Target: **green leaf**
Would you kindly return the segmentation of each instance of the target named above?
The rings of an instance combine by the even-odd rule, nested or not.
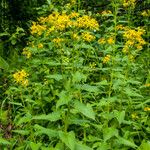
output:
[[[117,119],[120,125],[124,120],[125,116],[125,111],[120,111],[122,112],[115,110],[114,109],[114,114]]]
[[[22,117],[17,121],[16,126],[18,126],[24,123],[30,122],[32,118],[31,119],[31,114],[26,114],[26,115]]]
[[[118,141],[119,143],[124,145],[127,146],[134,148],[136,148],[138,146],[136,145],[132,142],[124,138],[120,137],[118,137]]]
[[[7,69],[9,68],[9,64],[0,56],[0,68],[8,70]]]
[[[17,133],[23,135],[28,135],[29,133],[29,131],[27,130],[12,130],[12,132]]]
[[[37,143],[31,142],[30,145],[31,149],[34,150],[39,150],[42,144],[43,143]]]
[[[54,112],[52,113],[47,115],[45,114],[40,115],[36,116],[33,116],[32,119],[37,120],[43,120],[56,121],[60,119],[60,114],[61,116],[60,112]]]
[[[8,141],[2,138],[0,138],[0,144],[3,145],[9,145],[12,144]]]
[[[76,84],[75,87],[76,88],[80,90],[84,90],[92,93],[94,92],[95,93],[99,93],[100,91],[98,87],[97,86],[93,86],[86,84]]]
[[[75,109],[77,110],[84,115],[89,118],[95,120],[95,114],[92,108],[89,104],[86,105],[82,103],[79,101],[75,101],[74,104]]]
[[[116,136],[117,138],[118,134],[118,130],[115,128],[112,127],[108,128],[104,128],[103,130],[103,134],[104,142],[108,140],[112,137]]]
[[[76,142],[75,150],[91,150],[93,149],[85,145],[80,142]]]
[[[83,80],[83,81],[87,81],[86,80],[87,77],[82,73],[78,71],[74,73],[73,76],[73,80],[72,78],[73,83],[77,83]]]
[[[139,97],[143,98],[143,96],[130,89],[131,88],[126,88],[125,91],[126,94],[131,97]]]
[[[63,143],[67,144],[65,145],[68,146],[71,150],[75,150],[75,136],[74,132],[64,133],[65,132],[61,132],[60,131],[59,136]]]
[[[35,124],[34,127],[35,131],[36,129],[35,135],[40,135],[44,134],[48,136],[50,137],[48,138],[57,137],[58,137],[58,131],[46,128],[43,127],[37,124]]]
[[[142,141],[142,143],[138,149],[139,150],[150,150],[150,141]]]
[[[62,91],[59,95],[59,100],[57,101],[56,108],[57,108],[63,105],[68,104],[68,102],[70,102],[72,98],[72,96],[66,91]]]
[[[62,75],[58,74],[55,74],[51,75],[47,75],[46,78],[51,79],[56,79],[54,80],[59,81],[63,79]]]

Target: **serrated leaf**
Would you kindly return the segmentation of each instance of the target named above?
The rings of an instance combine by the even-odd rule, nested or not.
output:
[[[12,144],[8,141],[2,138],[0,138],[0,144],[3,145],[9,145]]]
[[[79,101],[75,101],[74,104],[74,108],[87,117],[91,119],[95,120],[95,114],[91,106],[90,105],[86,105],[82,103]]]
[[[127,146],[134,148],[136,148],[138,146],[136,145],[132,142],[124,138],[120,137],[119,136],[118,141],[119,143],[124,145]]]
[[[60,131],[59,136],[62,141],[62,142],[66,144],[67,147],[68,145],[68,148],[72,149],[70,150],[75,150],[75,134],[72,132],[67,133],[61,132]]]
[[[59,100],[57,101],[56,108],[57,108],[63,105],[68,104],[68,102],[70,102],[72,98],[72,96],[66,91],[62,91],[59,95]]]
[[[115,128],[111,127],[109,128],[104,128],[103,131],[103,135],[104,141],[106,141],[110,139],[110,138],[115,136],[116,138],[118,135],[118,130]]]
[[[45,114],[40,115],[36,116],[33,116],[32,119],[37,120],[43,120],[56,121],[60,119],[60,114],[61,116],[60,112],[54,112],[52,113],[47,115]]]
[[[8,69],[9,68],[9,64],[0,56],[0,68],[4,69]]]
[[[22,117],[20,117],[20,118],[16,124],[18,126],[22,124],[22,123],[26,123],[31,121],[31,119],[32,119],[30,114],[28,114]]]
[[[78,71],[74,73],[73,76],[73,80],[72,78],[73,83],[77,83],[83,80],[83,81],[87,81],[86,80],[87,77],[82,73]]]
[[[34,127],[35,131],[36,130],[35,134],[37,135],[41,135],[44,134],[48,136],[50,137],[48,138],[57,137],[58,137],[58,131],[46,128],[43,127],[37,124],[35,124]]]
[[[124,120],[125,116],[125,111],[120,111],[122,112],[115,110],[114,111],[115,117],[116,117],[120,125]]]
[[[126,87],[125,92],[128,96],[135,97],[139,97],[143,98],[143,96],[137,93],[129,88],[127,88]]]

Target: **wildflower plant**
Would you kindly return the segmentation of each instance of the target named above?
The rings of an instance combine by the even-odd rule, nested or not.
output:
[[[129,1],[115,1],[110,2],[112,10],[106,11],[100,14],[100,18],[109,17],[108,21],[104,22],[104,25],[98,22],[94,16],[83,11],[76,11],[70,10],[70,4],[65,7],[65,11],[54,11],[50,14],[46,16],[38,18],[38,21],[33,23],[30,29],[31,34],[28,45],[23,50],[23,58],[25,63],[21,69],[10,76],[14,82],[6,92],[7,98],[15,113],[12,117],[14,124],[13,135],[17,139],[12,139],[9,144],[12,149],[40,149],[45,150],[47,149],[62,150],[68,149],[73,150],[90,150],[94,149],[98,150],[117,149],[140,149],[144,145],[149,146],[148,138],[149,126],[148,117],[149,119],[149,94],[142,91],[149,88],[148,74],[147,77],[147,82],[139,76],[139,68],[141,64],[137,62],[136,58],[146,46],[147,42],[144,38],[145,30],[140,27],[132,27],[125,23],[120,23],[120,7],[128,7]],[[76,1],[71,2],[76,4]]]

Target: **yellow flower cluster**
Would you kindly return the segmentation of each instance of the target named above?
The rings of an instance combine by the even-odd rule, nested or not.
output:
[[[107,42],[109,44],[114,44],[115,42],[115,41],[113,37],[110,37],[106,39],[104,38],[100,38],[98,41],[99,44],[105,44]]]
[[[72,36],[73,39],[75,40],[79,40],[79,37],[77,33],[73,33]]]
[[[120,24],[116,26],[116,29],[119,30],[124,30],[124,26]]]
[[[22,54],[26,56],[27,59],[28,57],[28,60],[31,56],[32,55],[30,51],[26,48],[24,48]]]
[[[127,7],[131,7],[134,8],[136,4],[136,0],[123,0],[123,6],[127,8]]]
[[[83,40],[89,42],[93,41],[94,39],[95,41],[95,36],[92,35],[88,32],[83,32],[82,35]]]
[[[13,77],[16,82],[24,86],[27,86],[28,84],[28,79],[25,79],[29,76],[28,75],[25,71],[26,70],[23,70],[19,71],[13,74]]]
[[[140,14],[145,17],[149,17],[150,15],[150,10],[145,11],[147,10],[145,10]]]
[[[39,43],[38,46],[39,49],[44,47],[42,43]]]
[[[64,40],[63,38],[55,38],[51,41],[55,44],[56,47],[60,47],[62,43]]]
[[[73,12],[68,15],[65,13],[59,14],[61,13],[55,12],[53,12],[53,13],[46,17],[40,17],[38,20],[39,23],[37,23],[33,22],[33,24],[31,28],[31,34],[35,34],[40,35],[46,30],[46,35],[49,35],[51,32],[56,31],[62,31],[66,29],[67,28],[72,28],[76,29],[77,28],[81,28],[93,30],[97,30],[99,29],[99,25],[97,21],[93,18],[87,15],[80,16],[80,14],[76,12]]]
[[[51,41],[57,44],[61,43],[61,42],[65,40],[61,38],[55,38]]]
[[[123,36],[126,42],[125,43],[123,50],[124,53],[128,53],[129,52],[129,48],[134,47],[138,50],[141,50],[143,46],[144,45],[146,44],[145,40],[142,38],[142,34],[143,35],[145,31],[143,29],[139,28],[137,28],[137,30],[126,28],[125,29],[125,30],[123,34]]]
[[[103,38],[100,38],[98,41],[99,44],[105,44],[106,42],[107,41]]]
[[[73,13],[69,14],[69,18],[73,19],[71,18],[77,18],[79,15],[79,13],[75,12],[71,12]]]
[[[77,18],[77,22],[76,27],[81,28],[87,28],[88,30],[88,28],[92,30],[98,30],[99,29],[99,25],[97,21],[89,16],[85,15],[84,16]]]
[[[145,106],[144,111],[150,111],[150,107],[146,107]]]
[[[108,44],[114,44],[115,42],[115,41],[113,37],[109,37],[107,40]]]
[[[144,85],[147,87],[150,87],[150,83],[148,83]]]
[[[109,62],[111,57],[110,55],[106,55],[103,59],[103,62],[104,64]]]
[[[32,36],[34,34],[41,35],[45,30],[46,32],[46,26],[37,24],[38,23],[33,22],[33,25],[31,27],[31,32]]]
[[[113,13],[109,10],[104,10],[101,14],[103,15],[101,16],[106,16],[111,14]]]

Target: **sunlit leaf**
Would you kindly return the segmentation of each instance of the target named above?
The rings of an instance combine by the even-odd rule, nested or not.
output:
[[[118,135],[118,130],[117,129],[112,127],[107,127],[109,128],[104,128],[103,131],[103,135],[104,141],[106,141],[110,139],[110,138],[115,136],[116,138]]]
[[[76,109],[81,113],[87,117],[91,119],[95,120],[95,114],[92,107],[90,105],[86,105],[82,103],[79,101],[75,101],[74,104],[75,109]]]
[[[32,119],[35,120],[45,120],[52,121],[56,121],[60,119],[60,114],[61,116],[60,112],[55,112],[48,114],[49,115],[44,114],[36,116],[33,116]]]
[[[68,148],[72,149],[70,150],[75,150],[75,134],[72,132],[67,133],[61,132],[60,131],[59,136],[62,141],[62,142],[66,144],[67,147],[68,145]]]

